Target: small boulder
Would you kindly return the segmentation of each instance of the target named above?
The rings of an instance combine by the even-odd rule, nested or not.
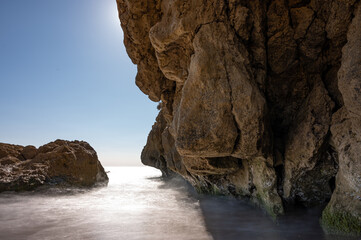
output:
[[[21,153],[22,156],[26,159],[32,159],[36,156],[37,152],[37,148],[31,145],[24,147]]]

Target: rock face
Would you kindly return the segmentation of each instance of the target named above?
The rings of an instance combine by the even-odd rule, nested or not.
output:
[[[108,178],[102,166],[98,160],[95,150],[87,143],[83,141],[71,141],[57,140],[42,146],[38,149],[33,146],[23,146],[0,143],[0,192],[5,191],[10,191],[31,190],[39,186],[46,185],[68,185],[82,187],[89,187],[98,184],[107,184]]]
[[[153,101],[160,101],[160,111],[142,154],[142,163],[161,169],[165,175],[174,172],[180,174],[201,191],[228,194],[249,198],[265,207],[269,213],[275,215],[282,214],[289,205],[327,205],[322,218],[325,226],[329,229],[360,233],[361,219],[361,34],[361,4],[359,0],[256,0],[252,1],[236,0],[191,0],[187,1],[175,0],[137,1],[117,0],[120,19],[124,33],[124,43],[131,60],[139,67],[135,83]]]

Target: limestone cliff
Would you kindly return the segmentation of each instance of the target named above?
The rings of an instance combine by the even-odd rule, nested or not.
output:
[[[135,83],[153,101],[160,101],[161,109],[142,153],[142,163],[161,169],[165,174],[172,172],[180,174],[202,192],[215,192],[249,198],[265,207],[270,214],[282,214],[287,206],[297,204],[307,206],[328,204],[323,214],[323,222],[329,229],[356,232],[360,232],[361,220],[361,6],[360,0],[191,0],[187,1],[179,0],[117,0],[120,20],[124,33],[124,43],[131,60],[139,67]]]
[[[43,185],[50,186],[57,186],[62,185],[66,186],[87,187],[93,186],[97,184],[107,184],[108,178],[100,162],[94,149],[87,143],[83,141],[71,141],[57,140],[37,148],[33,146],[23,146],[0,143],[0,192],[7,191],[31,190]]]

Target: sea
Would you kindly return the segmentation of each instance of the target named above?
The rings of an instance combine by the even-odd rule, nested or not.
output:
[[[210,239],[229,240],[237,239],[244,240],[281,240],[286,239],[324,240],[360,239],[355,237],[325,234],[319,224],[321,209],[300,209],[292,211],[275,221],[260,209],[245,201],[239,200],[225,196],[210,196],[197,194],[190,185],[181,178],[175,178],[165,181],[161,178],[161,174],[158,170],[148,167],[106,167],[110,181],[107,187],[101,187],[90,189],[58,188],[42,189],[31,192],[5,192],[0,194],[0,240],[56,240],[60,239],[81,240],[130,240],[134,239],[145,240],[206,240]]]

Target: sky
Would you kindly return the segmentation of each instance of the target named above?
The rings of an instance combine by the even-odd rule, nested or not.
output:
[[[150,101],[135,85],[136,66],[134,66],[126,53],[115,0],[0,0],[0,142],[23,145],[33,145],[37,147],[57,139],[86,141],[97,151],[99,159],[104,166],[127,165],[140,165],[140,154],[157,114],[156,103]]]

